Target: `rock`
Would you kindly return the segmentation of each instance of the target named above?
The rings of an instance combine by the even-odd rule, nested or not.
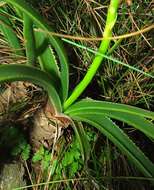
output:
[[[22,164],[20,163],[14,162],[16,163],[12,163],[1,165],[0,167],[2,167],[2,169],[0,171],[0,190],[13,190],[15,188],[20,188],[18,187],[26,186],[26,181],[24,180],[24,176],[25,170]]]

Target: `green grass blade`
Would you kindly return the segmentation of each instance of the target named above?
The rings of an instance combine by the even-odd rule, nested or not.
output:
[[[24,54],[22,50],[22,48],[20,44],[20,42],[17,36],[15,31],[13,29],[11,25],[11,23],[10,21],[7,17],[3,16],[5,14],[3,13],[1,14],[0,15],[0,29],[6,40],[6,42],[7,40],[9,44],[15,54],[20,56],[24,56]],[[1,13],[1,8],[0,11]]]
[[[60,61],[60,66],[61,66],[60,70],[61,80],[61,85],[62,83],[61,89],[62,97],[63,101],[66,100],[68,93],[69,79],[68,62],[66,54],[61,41],[57,38],[50,35],[49,38],[50,42],[55,49],[57,54]],[[42,17],[23,0],[6,0],[4,1],[14,6],[20,10],[22,12],[31,18],[35,24],[46,32],[46,33],[51,32],[53,31],[51,27],[49,27]]]
[[[49,98],[53,107],[56,110],[54,111],[60,112],[62,111],[61,104],[59,97],[56,90],[55,89],[56,83],[55,79],[50,76],[46,73],[38,69],[29,66],[23,65],[19,65],[14,64],[10,65],[0,65],[0,83],[6,82],[17,81],[28,81],[32,83],[36,84],[42,87],[48,92]]]
[[[61,39],[65,42],[66,42],[72,45],[88,51],[96,55],[98,55],[113,62],[115,64],[120,64],[126,67],[131,70],[135,71],[144,75],[151,78],[154,78],[154,75],[151,74],[143,71],[133,66],[127,64],[112,57],[108,55],[109,53],[110,55],[110,50],[111,52],[111,54],[113,50],[111,48],[106,56],[105,54],[104,54],[97,51],[93,49],[79,44],[70,40],[62,38],[64,39]],[[117,47],[112,47],[115,48]]]
[[[143,153],[129,138],[122,130],[107,117],[102,114],[103,115],[85,114],[79,114],[75,116],[72,116],[72,118],[77,120],[78,121],[83,121],[88,123],[95,127],[111,140],[122,152],[122,153],[126,155],[145,176],[150,177],[154,177],[154,166],[153,164]]]
[[[26,49],[27,64],[32,65],[34,65],[36,61],[36,52],[35,41],[33,27],[33,22],[29,16],[28,17],[25,13],[23,16],[23,28],[24,42]]]

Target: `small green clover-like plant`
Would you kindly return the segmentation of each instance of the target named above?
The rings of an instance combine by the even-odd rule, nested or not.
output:
[[[55,174],[60,178],[63,176],[63,171],[67,177],[70,178],[75,177],[76,174],[83,168],[84,164],[83,160],[82,159],[82,155],[80,149],[80,144],[76,136],[73,136],[73,140],[72,141],[68,146],[64,153],[59,154],[58,157],[53,159],[52,152],[46,149],[42,146],[39,149],[34,155],[32,158],[32,162],[35,163],[40,162],[42,167],[43,171],[47,171],[50,168],[52,175]],[[88,140],[89,144],[93,142],[95,138],[95,134],[86,129],[86,136]]]
[[[27,143],[21,153],[21,156],[24,161],[25,159],[25,161],[29,159],[30,157],[31,146],[28,144]]]
[[[18,140],[18,144],[15,145],[11,152],[11,154],[14,156],[19,156],[19,154],[24,161],[25,161],[29,159],[30,157],[31,148],[30,144],[27,143],[25,139],[25,137],[21,136],[20,138],[19,136],[15,138],[19,139]]]
[[[68,178],[70,178],[75,177],[75,176],[77,173],[83,166],[82,156],[80,150],[80,145],[77,138],[74,137],[74,138],[68,149],[65,153],[63,158],[58,168],[58,170],[60,169],[62,173],[63,169]]]
[[[115,119],[123,122],[139,130],[151,139],[154,139],[154,125],[151,120],[154,120],[154,113],[143,109],[126,105],[104,101],[100,101],[89,99],[78,100],[79,97],[84,91],[95,75],[104,58],[104,54],[106,54],[109,48],[113,28],[117,18],[117,11],[119,3],[119,0],[111,0],[109,5],[104,33],[102,41],[93,61],[83,79],[79,83],[72,93],[69,93],[69,67],[67,55],[61,40],[58,38],[51,35],[50,34],[53,30],[36,11],[23,0],[4,0],[2,1],[15,9],[17,20],[23,22],[23,34],[25,51],[24,51],[15,32],[14,21],[11,20],[11,14],[9,20],[6,6],[0,8],[1,31],[18,57],[19,56],[26,54],[27,61],[27,65],[20,65],[16,64],[6,65],[0,65],[0,83],[16,81],[28,81],[36,84],[42,87],[47,91],[50,102],[55,118],[64,116],[70,119],[70,122],[75,132],[80,145],[81,153],[82,156],[86,161],[89,147],[87,141],[84,130],[80,125],[75,124],[79,122],[85,122],[96,128],[118,147],[136,166],[146,177],[154,177],[154,165],[132,141],[113,120]],[[79,166],[74,166],[74,172],[78,167]],[[77,157],[75,153],[71,154]],[[70,162],[69,158],[65,159]],[[52,53],[55,52],[56,56]],[[69,97],[68,94],[72,94]]]
[[[41,146],[39,150],[35,153],[32,159],[32,162],[36,163],[37,162],[42,160],[44,156],[44,153],[45,151],[43,146]]]
[[[37,152],[36,152],[32,158],[32,162],[35,163],[40,162],[41,164],[41,166],[43,170],[47,170],[50,166],[51,162],[51,152],[47,150],[42,146],[41,146]]]

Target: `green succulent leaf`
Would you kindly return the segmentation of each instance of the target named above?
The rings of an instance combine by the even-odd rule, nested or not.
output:
[[[78,121],[86,122],[95,127],[103,134],[109,139],[126,155],[135,165],[145,176],[150,177],[154,177],[154,166],[153,164],[143,153],[129,138],[115,123],[106,116],[102,114],[91,114],[83,113],[85,114],[79,113],[75,115],[74,114],[72,115],[70,114],[72,118]]]
[[[154,139],[154,124],[145,118],[154,119],[154,113],[146,110],[131,106],[127,105],[102,101],[98,101],[87,99],[88,100],[84,100],[80,101],[73,105],[68,108],[65,113],[68,114],[74,115],[81,114],[95,114],[99,115],[103,114],[111,118],[119,120],[128,124],[143,132],[146,135]]]
[[[103,55],[107,53],[111,39],[110,38],[112,35],[112,30],[116,22],[117,16],[117,12],[120,0],[110,0],[110,4],[108,8],[106,21],[104,31],[103,33],[103,37],[98,50],[97,49],[97,53],[94,58],[87,72],[84,77],[75,88],[69,98],[65,101],[64,106],[64,110],[65,110],[77,100],[77,99],[83,92],[87,87],[92,80],[104,59],[101,54],[103,54]]]
[[[28,81],[32,83],[36,84],[42,87],[47,91],[52,105],[56,112],[60,113],[62,111],[60,99],[58,94],[55,88],[57,85],[57,84],[56,80],[52,77],[47,74],[49,73],[46,73],[40,70],[33,67],[28,66],[24,65],[19,65],[13,64],[11,65],[0,65],[0,83],[6,82],[21,81]]]
[[[84,129],[82,125],[82,123],[78,122],[74,123],[73,121],[72,126],[75,132],[76,138],[77,138],[80,145],[80,146],[82,157],[86,164],[87,159],[88,161],[90,150],[90,145],[88,141],[88,139],[85,133]]]
[[[35,32],[34,34],[35,36],[35,40],[36,44],[37,52],[39,63],[41,67],[41,69],[53,75],[54,74],[57,79],[58,77],[60,81],[60,74],[57,62],[52,49],[49,44],[49,40],[46,35],[42,32],[43,33],[39,32]]]
[[[23,16],[23,29],[24,41],[26,49],[26,55],[28,62],[26,62],[30,65],[34,65],[36,61],[36,52],[35,41],[33,27],[33,22],[29,16],[28,17],[25,13]]]
[[[20,11],[24,13],[25,15],[29,16],[34,23],[42,30],[46,33],[52,46],[53,46],[57,54],[60,61],[60,72],[61,84],[62,84],[60,88],[62,99],[62,101],[66,100],[68,93],[69,79],[68,62],[66,54],[61,41],[57,38],[52,36],[53,35],[48,35],[50,34],[48,33],[53,31],[51,27],[48,26],[48,25],[40,15],[30,6],[23,0],[5,0],[5,2],[15,7]]]
[[[154,112],[148,111],[143,109],[128,105],[117,103],[110,102],[104,101],[99,101],[87,98],[77,102],[68,108],[65,112],[65,113],[69,114],[71,111],[71,114],[79,112],[83,112],[89,109],[89,112],[93,112],[97,111],[102,112],[104,111],[108,113],[110,112],[111,113],[115,111],[115,112],[119,112],[128,114],[132,114],[137,116],[146,117],[144,118],[154,119]],[[121,116],[122,118],[122,115]]]

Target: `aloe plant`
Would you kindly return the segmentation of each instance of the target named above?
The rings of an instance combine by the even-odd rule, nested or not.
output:
[[[152,121],[154,118],[154,113],[146,110],[131,106],[120,104],[89,99],[78,100],[79,97],[89,84],[95,75],[99,67],[103,61],[103,57],[99,54],[95,56],[93,61],[84,78],[79,83],[68,98],[69,80],[69,75],[67,54],[66,53],[61,40],[49,34],[53,29],[49,27],[42,17],[25,2],[20,0],[4,0],[4,2],[15,8],[19,12],[23,14],[20,19],[24,22],[24,29],[23,36],[26,42],[25,45],[27,60],[27,65],[21,65],[17,64],[9,65],[0,65],[0,83],[16,81],[28,81],[42,87],[47,91],[50,102],[50,106],[52,111],[52,115],[56,121],[60,121],[66,128],[68,124],[71,124],[76,133],[81,146],[82,155],[86,160],[87,150],[88,146],[84,138],[83,131],[79,125],[76,126],[74,121],[81,122],[85,122],[98,129],[103,134],[121,150],[123,154],[127,156],[144,175],[148,177],[154,177],[154,165],[135,144],[113,120],[114,119],[124,122],[140,131],[152,139],[154,139],[154,125]],[[110,42],[110,38],[112,35],[112,29],[116,22],[119,0],[111,0],[107,15],[106,25],[104,31],[104,38],[101,43],[98,52],[103,54],[107,53]],[[5,19],[0,17],[3,28],[1,26],[1,31],[6,38],[10,42],[10,46],[14,49],[20,49],[18,37],[16,36],[10,23],[5,24]],[[35,29],[41,29],[41,32],[36,31]],[[57,58],[60,63],[58,67]],[[37,61],[41,66],[37,66]],[[57,56],[53,55],[56,51]],[[16,40],[16,44],[12,42]]]

